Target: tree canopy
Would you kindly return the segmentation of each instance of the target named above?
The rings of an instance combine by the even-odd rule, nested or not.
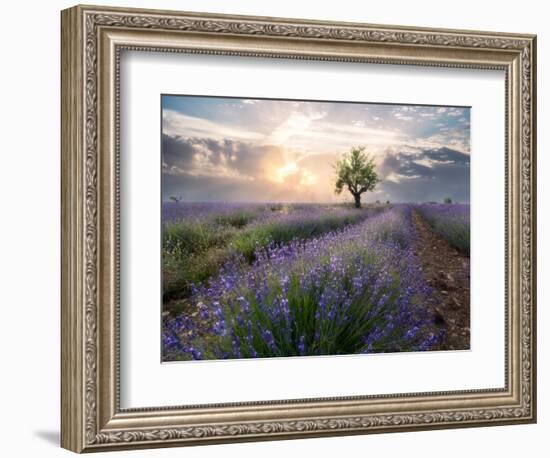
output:
[[[366,152],[364,147],[352,147],[349,153],[345,153],[342,158],[335,165],[336,178],[335,187],[335,193],[340,194],[345,188],[353,195],[356,209],[361,207],[361,195],[368,191],[373,191],[380,180],[375,170],[375,166],[373,158]]]

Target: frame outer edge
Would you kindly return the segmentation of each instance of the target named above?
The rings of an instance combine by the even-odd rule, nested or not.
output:
[[[537,263],[537,82],[538,78],[537,73],[537,49],[538,39],[535,34],[531,40],[530,46],[531,50],[530,56],[531,60],[531,90],[530,99],[531,105],[530,109],[531,117],[531,135],[530,139],[531,151],[531,186],[530,190],[531,204],[531,250],[530,254],[531,264],[531,321],[530,325],[531,333],[531,414],[532,423],[537,423],[538,406],[537,405],[538,386],[537,371]]]
[[[382,420],[377,417],[364,425],[360,417],[316,419],[262,423],[250,423],[211,425],[196,425],[186,428],[135,429],[124,431],[102,431],[99,409],[102,377],[97,365],[98,324],[101,273],[98,269],[98,219],[102,216],[97,207],[101,192],[97,187],[97,174],[103,165],[97,156],[98,107],[96,79],[98,59],[94,34],[95,26],[196,31],[207,34],[216,33],[226,37],[255,35],[254,26],[271,26],[266,36],[279,39],[287,35],[310,39],[365,41],[369,24],[357,24],[358,30],[348,31],[352,36],[333,35],[335,27],[351,27],[351,24],[296,20],[297,25],[320,26],[306,29],[298,28],[291,19],[264,18],[105,7],[77,6],[62,12],[62,96],[61,111],[62,239],[61,248],[62,346],[61,350],[62,402],[61,446],[75,452],[262,440],[335,435],[444,428],[533,422],[536,418],[536,341],[535,336],[536,262],[536,166],[535,162],[536,146],[536,36],[467,31],[448,31],[446,36],[439,35],[443,30],[377,25],[385,30],[388,40],[402,43],[459,49],[463,47],[526,53],[519,72],[531,71],[523,81],[530,89],[522,93],[524,97],[523,115],[528,117],[521,140],[528,150],[523,157],[523,182],[526,189],[518,190],[527,201],[520,211],[526,222],[523,229],[527,243],[519,249],[526,258],[523,287],[524,291],[525,328],[522,373],[527,383],[519,407],[457,412],[467,416],[458,421],[453,412],[441,412],[440,418],[431,412],[419,413],[416,421],[412,415],[392,416]],[[128,13],[127,22],[120,21],[117,13]],[[245,30],[230,21],[243,20]],[[476,34],[474,42],[467,42],[469,34]],[[102,20],[96,24],[92,16],[97,14]],[[429,37],[420,37],[424,31],[432,33]],[[374,37],[374,41],[386,41],[383,37]],[[187,20],[197,24],[186,25]],[[147,15],[160,14],[154,18]]]
[[[77,453],[85,449],[85,414],[84,337],[85,316],[83,291],[84,279],[83,213],[84,205],[83,186],[85,162],[83,137],[84,133],[83,115],[84,109],[83,49],[79,48],[82,41],[82,13],[80,7],[75,7],[61,11],[61,206],[61,425],[60,446]]]

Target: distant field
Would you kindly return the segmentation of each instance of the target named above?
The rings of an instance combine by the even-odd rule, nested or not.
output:
[[[424,305],[431,291],[424,279],[419,261],[413,253],[417,236],[411,213],[417,210],[448,242],[465,247],[453,225],[465,221],[466,210],[435,205],[373,205],[360,209],[339,205],[297,204],[192,204],[171,203],[163,205],[163,286],[165,315],[163,325],[163,360],[244,358],[428,350],[437,346],[443,336]]]

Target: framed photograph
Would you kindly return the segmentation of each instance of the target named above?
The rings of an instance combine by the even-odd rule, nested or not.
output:
[[[62,447],[80,452],[536,422],[536,190],[536,37],[532,35],[83,6],[62,11]]]

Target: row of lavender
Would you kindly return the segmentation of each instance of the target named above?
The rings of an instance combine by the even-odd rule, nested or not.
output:
[[[433,230],[458,250],[468,255],[470,254],[470,204],[435,204],[425,203],[427,204],[415,205],[414,208],[430,225]]]
[[[409,205],[397,205],[392,208],[356,224],[309,239],[295,238],[288,243],[279,244],[273,243],[257,248],[252,264],[242,256],[233,258],[210,280],[194,287],[190,299],[195,313],[183,314],[165,320],[163,331],[163,360],[275,357],[305,355],[325,355],[427,350],[438,344],[443,335],[434,328],[432,317],[424,305],[430,290],[424,282],[418,261],[414,254],[415,232]]]

